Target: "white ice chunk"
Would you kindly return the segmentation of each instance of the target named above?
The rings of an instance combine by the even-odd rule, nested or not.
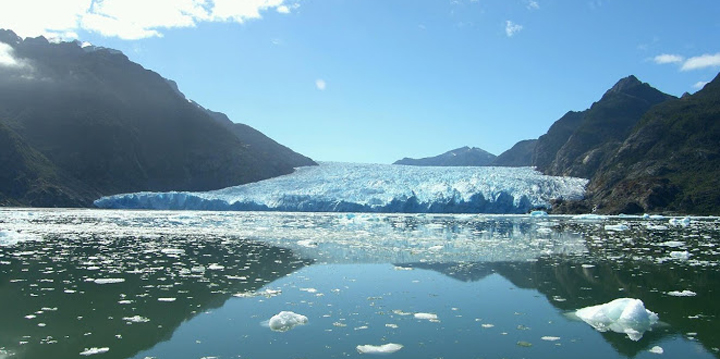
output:
[[[394,343],[389,343],[382,345],[378,346],[372,345],[358,345],[356,348],[359,354],[389,354],[394,353],[398,351],[403,348],[403,345]]]
[[[673,291],[667,292],[667,295],[679,297],[690,297],[698,295],[694,292],[689,290],[684,290],[682,291]]]
[[[81,351],[80,355],[85,356],[107,353],[110,349],[107,347],[98,348],[96,347],[92,347],[94,348],[85,349],[82,353]]]
[[[275,315],[269,320],[268,324],[271,330],[281,332],[285,332],[289,330],[298,325],[303,325],[307,323],[308,319],[306,316],[289,311],[282,311]]]
[[[534,210],[536,211],[532,211],[530,214],[531,217],[548,217],[548,213],[546,211],[538,210]]]
[[[121,283],[125,281],[125,279],[123,278],[98,278],[100,279],[96,279],[93,281],[97,284],[108,284]]]
[[[663,354],[664,352],[663,348],[659,346],[655,346],[647,351],[651,352],[649,353],[659,354]]]
[[[557,341],[561,339],[560,337],[552,336],[544,336],[540,338],[545,341]]]
[[[608,216],[593,214],[579,214],[581,215],[576,215],[572,217],[573,219],[578,220],[606,220]]]
[[[607,231],[626,231],[630,229],[630,228],[628,225],[624,224],[620,223],[622,224],[609,225],[605,225],[604,228]]]
[[[424,313],[420,312],[414,314],[414,318],[421,320],[427,320],[434,321],[438,320],[438,318],[437,314],[429,313]]]
[[[600,332],[605,332],[609,330],[618,333],[625,333],[631,340],[636,341],[640,340],[645,332],[651,330],[652,326],[658,322],[658,315],[644,308],[644,304],[641,300],[630,298],[620,298],[604,304],[579,309],[575,313],[578,317]]]
[[[37,241],[41,240],[41,237],[37,235],[24,233],[10,230],[0,230],[0,247],[7,246],[12,246],[22,242],[31,241]]]
[[[157,300],[161,302],[172,302],[176,301],[176,298],[172,297],[161,297],[157,299]]]

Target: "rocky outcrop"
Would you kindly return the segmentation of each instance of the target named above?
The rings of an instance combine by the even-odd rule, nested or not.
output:
[[[508,150],[500,154],[490,165],[493,166],[520,167],[525,166],[533,166],[532,157],[538,140],[533,139],[531,140],[526,140],[520,141]]]
[[[489,165],[495,160],[496,156],[486,151],[479,148],[466,146],[464,147],[449,151],[437,156],[418,159],[408,158],[404,158],[393,163],[396,165],[433,166],[485,166]]]

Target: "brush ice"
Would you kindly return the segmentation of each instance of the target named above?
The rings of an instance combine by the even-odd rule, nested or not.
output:
[[[275,315],[269,320],[268,324],[271,330],[281,332],[285,332],[293,328],[298,325],[303,325],[307,323],[308,319],[306,316],[289,311],[282,311]]]
[[[673,291],[667,292],[667,295],[678,297],[690,297],[698,295],[694,292],[689,290],[684,290],[682,291]]]
[[[394,353],[398,351],[403,348],[403,345],[394,343],[389,343],[382,345],[378,346],[372,345],[358,345],[356,348],[359,354],[389,354]]]
[[[28,234],[10,230],[0,230],[0,247],[7,246],[12,246],[22,242],[31,241],[37,241],[41,240],[41,237],[33,234]]]
[[[618,333],[625,333],[631,340],[636,341],[640,340],[645,332],[651,330],[651,327],[658,322],[658,318],[657,314],[646,309],[643,302],[639,299],[627,298],[620,298],[604,304],[579,309],[575,313],[578,317],[600,332],[605,332],[609,330]]]
[[[582,199],[587,180],[578,178],[545,176],[529,167],[522,168],[492,167],[427,167],[371,164],[323,163],[318,166],[298,168],[295,173],[258,182],[209,192],[170,192],[160,193],[144,192],[104,197],[94,202],[100,208],[136,209],[259,210],[318,212],[419,212],[442,213],[527,213],[531,208],[550,207],[550,199]]]

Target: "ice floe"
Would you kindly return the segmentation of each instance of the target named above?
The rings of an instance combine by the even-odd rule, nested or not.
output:
[[[285,332],[299,325],[303,325],[308,323],[308,319],[306,316],[290,311],[281,311],[281,312],[271,317],[267,324],[271,330],[279,332]]]
[[[645,332],[651,330],[653,325],[657,323],[659,319],[657,314],[646,309],[642,300],[631,298],[620,298],[607,303],[580,309],[575,312],[576,316],[600,332],[612,331],[618,333],[625,333],[631,340],[636,341],[640,340]]]
[[[682,291],[673,291],[667,292],[667,295],[678,297],[692,297],[698,295],[694,292],[689,290],[684,290]]]
[[[391,354],[396,352],[402,349],[404,345],[393,343],[389,343],[377,346],[373,345],[360,345],[356,346],[358,353],[363,354]]]

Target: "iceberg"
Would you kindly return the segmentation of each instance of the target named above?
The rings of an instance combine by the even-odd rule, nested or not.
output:
[[[378,346],[372,345],[360,345],[356,346],[356,350],[361,354],[391,354],[396,352],[403,348],[403,345],[394,343],[389,343],[382,345]]]
[[[645,332],[651,330],[653,325],[657,323],[659,319],[657,314],[646,309],[643,302],[639,299],[627,298],[620,298],[604,304],[584,308],[580,309],[575,312],[576,316],[600,332],[605,332],[609,330],[618,333],[625,333],[632,341],[639,341]]]
[[[275,211],[302,212],[468,213],[525,213],[534,208],[550,208],[550,201],[554,199],[574,200],[583,198],[587,180],[579,178],[546,176],[529,167],[516,168],[498,167],[425,167],[394,165],[342,163],[322,163],[318,166],[296,168],[294,173],[254,183],[206,192],[145,192],[115,195],[98,199],[94,203],[98,208],[129,209]]]
[[[10,230],[0,230],[0,247],[6,247],[13,246],[19,243],[29,241],[40,241],[41,237],[33,234],[29,234]]]
[[[271,330],[279,332],[285,332],[289,330],[298,325],[303,325],[307,323],[308,319],[306,316],[295,313],[291,311],[282,311],[275,315],[269,320],[268,324]]]

